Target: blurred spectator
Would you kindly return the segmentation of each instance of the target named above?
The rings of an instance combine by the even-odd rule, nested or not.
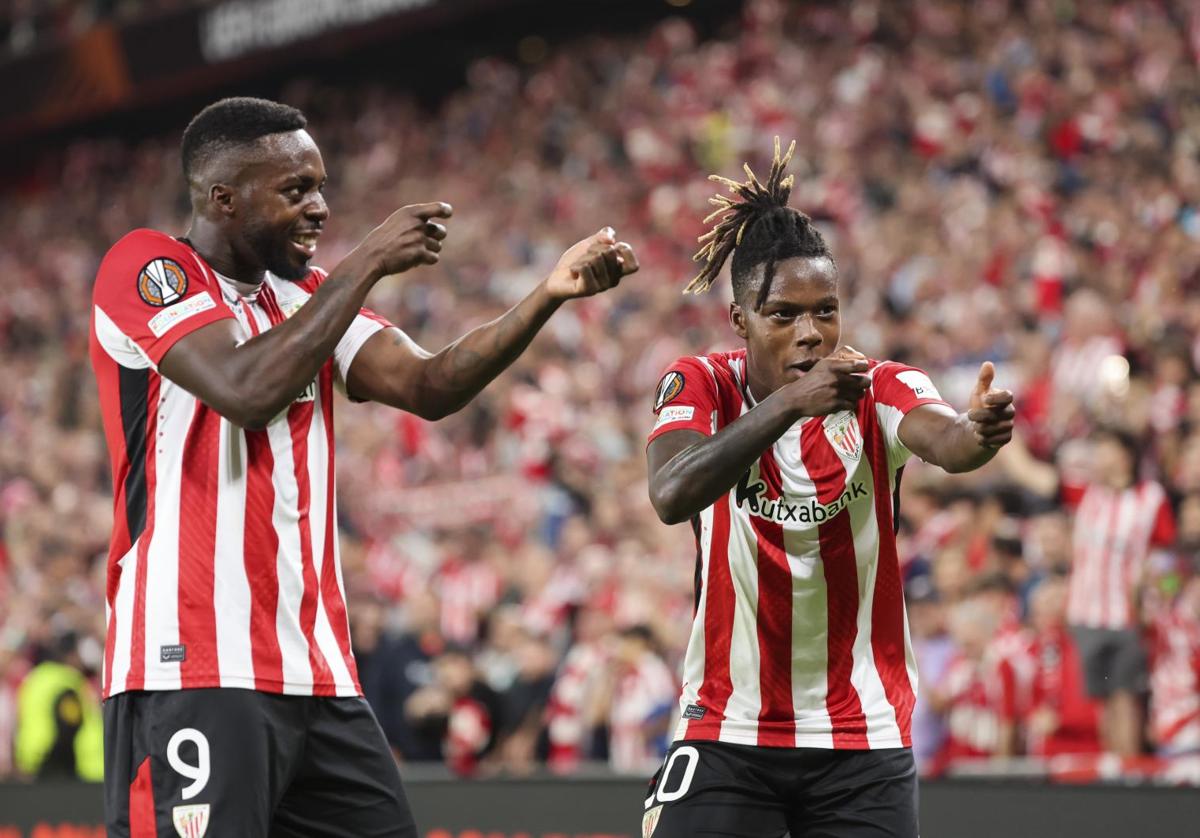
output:
[[[657,652],[651,630],[643,625],[635,625],[620,631],[604,682],[594,697],[590,712],[594,725],[607,732],[608,761],[618,771],[651,773],[666,754],[672,722],[676,720],[677,678]]]
[[[1005,733],[1005,721],[1002,713],[1000,687],[987,656],[989,643],[1000,624],[1000,614],[975,598],[965,598],[950,608],[949,621],[950,635],[955,644],[955,652],[938,687],[930,697],[931,706],[946,716],[946,736],[934,763],[933,773],[937,773],[955,762],[967,762],[1000,755],[1007,744],[1001,740]]]
[[[387,606],[375,599],[356,601],[350,611],[354,652],[363,693],[375,712],[386,737],[399,758],[405,761],[436,761],[441,759],[440,742],[420,735],[405,717],[405,706],[412,693],[434,681],[432,662],[446,647],[438,628],[439,613],[437,599],[427,592],[415,591],[404,600],[402,631],[397,632],[388,625]]]
[[[1059,576],[1048,576],[1038,585],[1031,596],[1030,613],[1033,635],[1032,657],[1035,665],[1031,700],[1027,711],[1028,749],[1031,755],[1050,757],[1059,754],[1093,754],[1101,751],[1098,701],[1088,696],[1085,688],[1083,666],[1077,646],[1066,626],[1067,606],[1067,584]]]
[[[418,734],[427,741],[437,743],[448,766],[459,775],[468,776],[477,772],[481,761],[495,746],[499,726],[503,718],[503,710],[499,696],[480,679],[468,651],[458,647],[450,647],[433,662],[434,678],[432,683],[415,691],[405,703],[405,716]]]
[[[1200,571],[1193,565],[1174,602],[1166,608],[1155,623],[1151,676],[1150,734],[1159,755],[1171,758],[1200,756]]]
[[[1102,727],[1106,748],[1125,757],[1140,754],[1143,738],[1141,701],[1147,687],[1146,656],[1139,630],[1141,590],[1147,574],[1151,548],[1172,547],[1175,537],[1175,523],[1165,491],[1157,482],[1137,479],[1138,448],[1129,435],[1112,429],[1098,430],[1093,438],[1093,479],[1084,492],[1076,512],[1075,553],[1067,613],[1081,654],[1088,695],[1105,700],[1105,718]]]
[[[17,694],[17,727],[15,745],[16,768],[22,776],[40,779],[78,779],[99,783],[103,778],[103,731],[99,698],[83,672],[83,659],[79,652],[79,639],[72,632],[53,637],[43,652],[43,659],[32,668],[22,681]]]

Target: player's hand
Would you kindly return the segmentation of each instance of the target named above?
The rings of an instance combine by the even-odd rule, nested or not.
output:
[[[823,416],[845,411],[853,411],[870,386],[870,378],[866,375],[869,365],[865,356],[850,347],[843,347],[819,361],[797,380],[786,385],[783,389],[801,417]]]
[[[991,386],[995,375],[994,365],[990,362],[984,362],[981,366],[976,384],[970,396],[967,418],[970,422],[977,442],[983,447],[997,449],[1005,445],[1012,439],[1015,411],[1012,391],[995,389]]]
[[[637,271],[639,265],[631,245],[616,240],[615,233],[610,227],[606,227],[595,234],[575,244],[564,253],[547,279],[544,286],[553,298],[561,300],[590,296],[617,286],[622,278]]]
[[[368,257],[380,277],[400,273],[417,266],[437,264],[448,229],[435,219],[449,219],[452,214],[452,207],[443,201],[402,206],[367,235],[359,246]]]

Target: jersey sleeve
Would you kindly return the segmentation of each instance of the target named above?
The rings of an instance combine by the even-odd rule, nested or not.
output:
[[[156,367],[170,348],[184,336],[210,323],[233,316],[215,287],[215,277],[199,261],[188,246],[164,234],[150,230],[136,230],[120,240],[102,259],[93,290],[93,313],[96,338],[108,354],[124,366],[135,368]]]
[[[880,426],[883,431],[892,467],[899,468],[912,454],[899,438],[900,423],[910,411],[923,405],[940,405],[952,409],[941,397],[928,375],[919,368],[885,360],[877,366],[871,372],[871,387]]]
[[[357,314],[336,346],[333,355],[338,382],[344,387],[352,362],[367,340],[380,331],[387,328],[397,328],[389,320],[368,308],[362,307]],[[312,272],[300,285],[311,294],[327,279],[328,275],[322,268],[313,268]]]
[[[653,411],[657,418],[648,438],[649,442],[666,433],[679,430],[692,430],[707,435],[713,435],[715,423],[714,418],[719,406],[716,379],[704,361],[694,357],[686,357],[677,360],[669,367],[660,380],[655,392]]]

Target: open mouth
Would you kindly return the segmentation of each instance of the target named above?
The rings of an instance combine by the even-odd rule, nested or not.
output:
[[[812,359],[796,363],[790,365],[790,368],[797,369],[803,372],[807,373],[815,366],[819,359]]]
[[[304,232],[293,233],[290,239],[291,244],[306,258],[311,258],[315,253],[317,241],[320,235],[319,231],[308,231]]]

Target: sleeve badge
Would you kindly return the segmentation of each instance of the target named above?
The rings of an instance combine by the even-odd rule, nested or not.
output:
[[[657,413],[666,405],[676,398],[682,392],[685,382],[683,374],[677,371],[669,371],[660,381],[656,390],[653,412]]]
[[[182,299],[187,292],[188,284],[187,274],[177,262],[167,258],[157,258],[147,263],[140,271],[137,278],[137,290],[142,300],[149,305],[157,307],[166,307]]]

